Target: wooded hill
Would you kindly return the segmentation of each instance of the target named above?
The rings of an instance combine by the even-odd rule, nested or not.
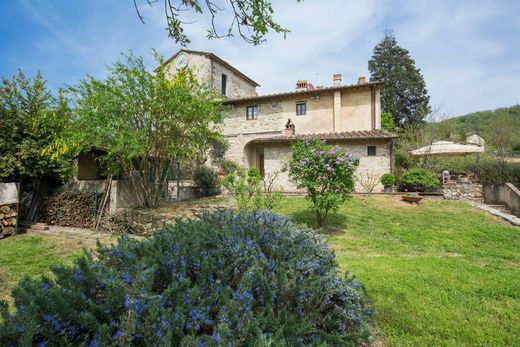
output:
[[[483,111],[476,112],[465,115],[444,120],[438,123],[448,126],[458,133],[466,133],[475,132],[484,137],[486,143],[492,145],[500,154],[509,155],[511,154],[520,155],[520,103],[514,106]]]

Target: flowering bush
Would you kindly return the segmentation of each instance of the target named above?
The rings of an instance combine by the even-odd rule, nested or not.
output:
[[[339,277],[337,264],[332,250],[308,228],[295,225],[285,218],[268,212],[238,213],[223,211],[203,215],[197,220],[179,220],[144,242],[122,237],[116,246],[106,248],[100,246],[95,259],[92,254],[80,259],[73,267],[55,267],[53,278],[25,279],[13,291],[17,310],[10,314],[4,302],[0,327],[0,345],[71,346],[312,346],[320,345],[353,346],[367,338],[366,311],[360,285],[348,277]]]
[[[296,182],[298,188],[306,188],[308,193],[307,198],[311,203],[313,207],[316,211],[318,226],[323,227],[329,211],[337,210],[345,200],[349,198],[354,188],[354,173],[359,164],[359,159],[350,153],[349,149],[345,149],[338,146],[331,146],[326,144],[325,141],[313,140],[314,141],[298,142],[292,146],[292,152],[289,164],[289,174],[291,179]]]

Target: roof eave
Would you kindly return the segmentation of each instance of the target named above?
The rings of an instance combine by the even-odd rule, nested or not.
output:
[[[236,104],[275,99],[294,97],[305,96],[309,96],[333,92],[339,90],[351,90],[360,89],[368,87],[379,87],[384,83],[380,82],[367,82],[369,83],[362,84],[348,85],[336,87],[332,87],[303,91],[298,91],[281,93],[262,95],[231,99],[225,101],[224,104]]]

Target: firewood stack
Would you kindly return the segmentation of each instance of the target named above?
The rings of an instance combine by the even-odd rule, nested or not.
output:
[[[38,221],[51,225],[86,228],[90,228],[94,226],[94,216],[96,200],[94,193],[86,192],[62,191],[45,198],[40,205],[39,212]]]
[[[16,231],[17,219],[18,214],[17,211],[17,204],[5,204],[0,206],[0,239],[10,235]]]

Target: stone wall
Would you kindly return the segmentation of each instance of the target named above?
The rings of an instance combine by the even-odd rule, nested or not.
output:
[[[360,165],[355,174],[364,176],[367,172],[379,176],[391,172],[390,143],[381,141],[380,142],[374,141],[370,142],[366,141],[354,141],[346,142],[330,143],[337,144],[345,148],[349,148],[351,152],[360,158]],[[256,150],[264,153],[264,163],[266,175],[272,174],[276,171],[282,171],[291,154],[290,143],[276,144],[266,144]],[[276,189],[287,192],[293,192],[297,191],[295,184],[289,180],[288,171],[280,173],[277,181],[275,185]],[[376,156],[367,156],[367,145],[376,145]],[[355,192],[363,192],[362,187],[356,182]],[[383,189],[383,185],[379,184],[373,192],[377,192]]]
[[[227,84],[226,97],[231,98],[238,98],[251,96],[251,94],[256,92],[256,86],[247,81],[232,71],[228,68],[216,62],[212,62],[212,81],[214,89],[221,90],[222,74],[225,74],[227,77]]]
[[[222,74],[227,75],[227,89],[226,96],[230,98],[237,98],[249,96],[256,91],[256,86],[252,84],[225,66],[209,58],[205,54],[191,53],[184,52],[189,56],[188,64],[188,68],[193,70],[201,82],[209,85],[219,91],[221,90]],[[177,73],[176,66],[178,56],[167,65],[167,75],[171,80],[176,73]]]
[[[484,188],[484,192],[485,202],[489,204],[502,204],[507,206],[507,207],[515,216],[520,217],[520,190],[510,183],[499,185],[486,185]]]
[[[203,55],[199,54],[191,54],[185,53],[189,56],[188,68],[192,69],[202,83],[211,83],[211,63],[210,59]],[[173,76],[177,74],[176,65],[178,56],[177,58],[171,61],[166,67],[166,76],[173,80]]]
[[[483,195],[483,188],[481,184],[469,182],[455,182],[451,183],[443,184],[440,191],[444,194],[444,198],[450,200],[465,200],[480,203],[484,202]]]
[[[222,130],[225,135],[279,131],[283,130],[288,119],[291,119],[295,126],[295,134],[339,132],[358,130],[372,130],[371,117],[371,92],[369,88],[360,89],[347,90],[341,91],[341,102],[340,119],[336,119],[334,124],[334,96],[332,92],[321,92],[319,97],[299,95],[289,96],[282,100],[258,100],[245,103],[236,103],[225,113]],[[254,106],[258,105],[258,120],[246,120],[246,106]],[[296,102],[307,102],[307,110],[306,115],[296,116]],[[380,105],[376,94],[376,129],[380,129]]]

